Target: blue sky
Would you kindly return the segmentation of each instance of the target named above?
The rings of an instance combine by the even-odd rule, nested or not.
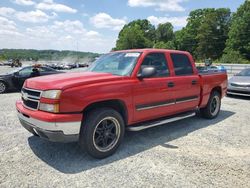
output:
[[[147,18],[152,24],[157,25],[168,21],[172,23],[175,30],[179,30],[186,25],[186,19],[190,11],[200,8],[222,8],[220,7],[230,8],[233,13],[245,0],[0,0],[0,48],[50,49],[67,50],[74,50],[98,52],[108,52],[114,46],[120,29],[127,23],[136,19],[143,19]]]

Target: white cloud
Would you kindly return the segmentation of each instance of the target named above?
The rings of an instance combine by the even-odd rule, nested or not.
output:
[[[72,40],[74,38],[70,35],[68,35],[64,38],[67,40]]]
[[[42,39],[51,39],[55,37],[56,37],[56,36],[55,32],[54,32],[47,27],[45,26],[34,26],[36,27],[26,28],[26,34],[30,37]]]
[[[16,12],[13,8],[5,7],[0,7],[0,15],[3,16],[7,17],[11,16]]]
[[[76,13],[77,11],[77,10],[63,4],[59,4],[52,1],[54,0],[45,0],[42,2],[37,4],[36,7],[37,9],[46,10],[52,10],[56,12],[61,12],[72,13]]]
[[[0,17],[0,34],[6,36],[4,35],[20,36],[23,34],[19,33],[16,27],[16,26],[15,22],[3,17]]]
[[[88,30],[84,28],[83,24],[78,20],[70,21],[72,20],[67,20],[63,21],[54,21],[53,25],[31,27],[26,29],[26,33],[29,37],[46,40],[52,41],[51,40],[55,41],[72,40],[76,41],[81,40],[100,40],[101,35],[97,32],[92,30],[88,31]]]
[[[66,21],[55,21],[53,26],[51,27],[54,29],[58,31],[69,32],[67,33],[82,34],[86,32],[86,30],[84,28],[82,23],[78,20],[73,21],[69,20],[64,20]]]
[[[16,30],[16,26],[15,22],[3,17],[0,17],[0,24],[2,29],[5,28],[3,29],[12,30]]]
[[[128,5],[131,7],[155,7],[155,10],[160,11],[169,11],[178,12],[185,11],[185,8],[179,4],[188,0],[128,0]]]
[[[169,22],[172,23],[173,26],[176,27],[182,27],[186,26],[187,22],[187,16],[177,17],[160,17],[150,16],[147,18],[152,24],[157,26],[158,24],[163,23]]]
[[[33,5],[36,3],[31,0],[14,0],[14,3],[21,5],[28,6]]]
[[[98,32],[94,31],[90,30],[92,31],[88,31],[86,34],[86,36],[91,37],[99,37],[100,35]]]
[[[36,23],[43,22],[47,22],[50,17],[49,15],[48,15],[44,12],[40,10],[35,10],[37,11],[21,12],[17,12],[16,15],[17,19],[24,22],[29,22]]]
[[[24,11],[16,11],[15,9],[7,7],[0,7],[0,16],[3,16],[9,18],[15,18],[21,21],[25,22],[38,23],[42,22],[46,22],[50,19],[53,19],[57,17],[57,14],[54,12],[51,13],[51,15],[49,15],[44,12],[40,10],[30,11],[22,12]]]
[[[115,30],[120,30],[126,23],[125,19],[120,19],[112,18],[109,14],[105,13],[99,13],[94,16],[90,18],[90,22],[97,28],[109,28]]]
[[[71,50],[77,50],[77,42],[78,44],[78,49],[83,51],[87,51],[102,52],[108,51],[114,46],[113,39],[111,40],[104,37],[96,31],[91,30],[87,30],[79,20],[66,20],[64,21],[54,21],[52,25],[42,26],[30,27],[26,29],[24,33],[25,37],[20,37],[19,48],[24,48],[47,49]],[[9,38],[8,42],[12,43]],[[4,44],[0,43],[0,47]],[[1,36],[0,41],[1,43]],[[22,39],[25,38],[25,40]],[[15,45],[17,44],[12,44]]]

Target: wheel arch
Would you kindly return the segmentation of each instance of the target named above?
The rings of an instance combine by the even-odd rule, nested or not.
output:
[[[212,93],[216,91],[217,92],[221,95],[219,96],[222,97],[222,88],[219,86],[214,87],[211,91],[210,94],[210,97]]]
[[[10,88],[9,87],[9,86],[8,82],[2,79],[0,79],[0,82],[4,82],[2,83],[6,84],[6,89]]]
[[[128,112],[127,107],[124,101],[123,101],[119,99],[113,99],[111,100],[107,100],[95,102],[88,105],[83,109],[83,113],[84,117],[89,112],[95,109],[100,108],[106,107],[111,108],[115,110],[121,114],[124,120],[125,125],[127,125],[128,121]]]

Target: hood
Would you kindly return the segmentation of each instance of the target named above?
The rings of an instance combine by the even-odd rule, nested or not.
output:
[[[37,77],[35,78],[27,79],[24,85],[24,87],[40,90],[60,89],[63,90],[68,88],[75,87],[80,85],[84,85],[93,83],[97,83],[109,81],[119,80],[123,78],[122,76],[113,75],[109,73],[105,73],[87,72],[83,72],[81,73],[65,73],[53,75]]]
[[[246,85],[250,84],[250,77],[248,76],[233,76],[230,80],[229,78],[229,83],[233,83],[245,85],[243,84],[247,84]]]
[[[9,73],[5,74],[0,74],[0,77],[9,77],[13,75],[12,73]]]

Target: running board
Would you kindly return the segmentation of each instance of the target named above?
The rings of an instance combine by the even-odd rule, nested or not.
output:
[[[142,123],[138,125],[133,126],[133,125],[127,127],[127,130],[130,131],[139,131],[153,127],[161,125],[168,123],[173,122],[187,118],[192,117],[196,115],[196,113],[192,111],[193,112],[183,113],[176,116],[168,117],[164,119],[158,120],[152,122],[152,121],[148,123]]]

